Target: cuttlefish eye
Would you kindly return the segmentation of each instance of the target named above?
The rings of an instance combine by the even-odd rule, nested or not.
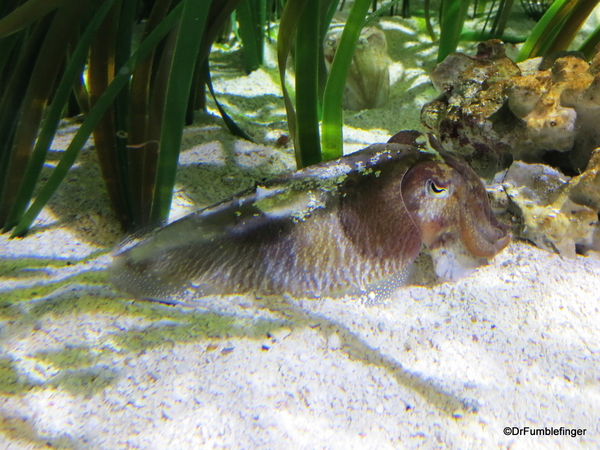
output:
[[[449,197],[451,191],[450,187],[450,183],[437,183],[431,179],[427,179],[425,185],[425,191],[427,196],[431,198],[436,198],[440,199]]]

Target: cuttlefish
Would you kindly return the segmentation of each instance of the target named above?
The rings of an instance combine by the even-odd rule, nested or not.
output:
[[[510,242],[507,227],[499,223],[493,214],[483,183],[466,163],[446,153],[438,153],[417,133],[406,132],[395,136],[387,144],[377,144],[339,159],[314,165],[262,184],[213,206],[201,210],[161,228],[135,245],[117,253],[112,266],[112,279],[116,287],[136,297],[169,302],[194,299],[212,294],[253,293],[262,295],[287,294],[297,297],[335,296],[358,293],[374,301],[389,297],[390,293],[404,283],[410,267],[424,246],[431,255],[437,276],[448,281],[466,275],[498,253]]]

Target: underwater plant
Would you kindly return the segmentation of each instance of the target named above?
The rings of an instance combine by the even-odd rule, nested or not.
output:
[[[137,9],[144,2],[107,0],[103,2],[60,1],[48,2],[30,0],[22,5],[7,5],[0,20],[0,36],[4,41],[2,81],[6,87],[0,102],[0,127],[3,131],[0,146],[0,178],[4,181],[1,188],[0,219],[4,232],[14,227],[13,236],[23,236],[35,218],[63,180],[92,131],[100,165],[111,202],[124,228],[132,230],[165,217],[169,210],[182,133],[190,93],[196,70],[201,71],[211,46],[226,19],[231,15],[239,0],[220,2],[185,0],[178,2],[159,0],[151,4],[140,43],[135,43],[133,35],[138,23]],[[85,117],[73,140],[45,184],[30,205],[34,189],[63,112],[73,94],[76,98]],[[80,78],[86,73],[85,84]]]
[[[109,198],[124,229],[131,231],[168,218],[184,125],[192,120],[194,108],[203,108],[206,85],[212,92],[208,62],[211,47],[234,12],[244,52],[246,71],[259,66],[267,18],[278,21],[278,59],[290,130],[294,143],[298,168],[342,156],[343,100],[345,82],[362,28],[399,2],[395,0],[382,5],[368,16],[369,0],[357,0],[352,4],[328,75],[325,67],[323,43],[338,2],[334,0],[290,0],[283,2],[260,0],[156,0],[90,1],[76,0],[28,0],[24,2],[3,2],[0,6],[0,220],[3,233],[12,230],[12,236],[23,236],[66,176],[88,138],[92,135]],[[514,2],[465,2],[446,0],[441,3],[425,1],[422,10],[408,11],[405,3],[403,13],[422,15],[434,36],[435,17],[439,20],[438,59],[445,59],[465,36],[463,28],[469,12],[496,15],[491,32],[501,35]],[[522,59],[568,46],[596,2],[557,0],[546,12],[522,48]],[[83,120],[75,136],[46,181],[40,177],[61,118],[81,112]],[[293,48],[296,77],[295,87],[285,86],[287,63]],[[591,57],[593,47],[600,38],[600,32],[593,33],[581,48],[587,58]],[[226,124],[233,133],[247,137],[218,104]]]

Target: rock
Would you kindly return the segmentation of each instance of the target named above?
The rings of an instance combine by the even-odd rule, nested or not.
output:
[[[343,104],[344,109],[351,110],[359,110],[379,108],[385,106],[389,99],[390,88],[389,69],[390,60],[387,51],[387,43],[385,35],[382,30],[372,27],[365,27],[361,33],[355,51],[346,82]],[[330,31],[325,39],[324,52],[327,67],[330,68],[341,39],[342,29]]]
[[[541,164],[528,164],[517,161],[509,168],[504,181],[504,187],[512,203],[512,213],[522,217],[522,225],[516,232],[518,236],[532,241],[538,246],[552,252],[556,252],[567,259],[574,259],[577,252],[581,253],[591,250],[596,251],[600,248],[598,218],[599,194],[585,185],[593,185],[600,167],[593,165],[580,176],[571,178],[565,176],[557,170]],[[595,161],[600,159],[597,155]]]
[[[550,163],[564,172],[573,174],[582,171],[588,163],[592,150],[600,146],[600,131],[597,126],[597,117],[600,110],[600,57],[596,56],[590,65],[572,52],[542,59],[537,58],[517,65],[505,55],[502,43],[496,39],[479,45],[477,54],[473,57],[458,53],[452,54],[432,71],[431,77],[434,85],[442,95],[423,107],[422,122],[437,133],[444,149],[462,154],[481,176],[489,179],[495,173],[508,167],[514,159],[529,163]]]

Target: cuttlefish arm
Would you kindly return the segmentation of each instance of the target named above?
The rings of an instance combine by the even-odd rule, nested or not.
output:
[[[460,197],[460,208],[462,212],[460,219],[461,241],[473,256],[484,258],[492,258],[507,246],[510,241],[507,225],[499,223],[492,211],[484,184],[472,169],[465,162],[444,153],[444,159],[447,164],[459,173],[464,183]]]

